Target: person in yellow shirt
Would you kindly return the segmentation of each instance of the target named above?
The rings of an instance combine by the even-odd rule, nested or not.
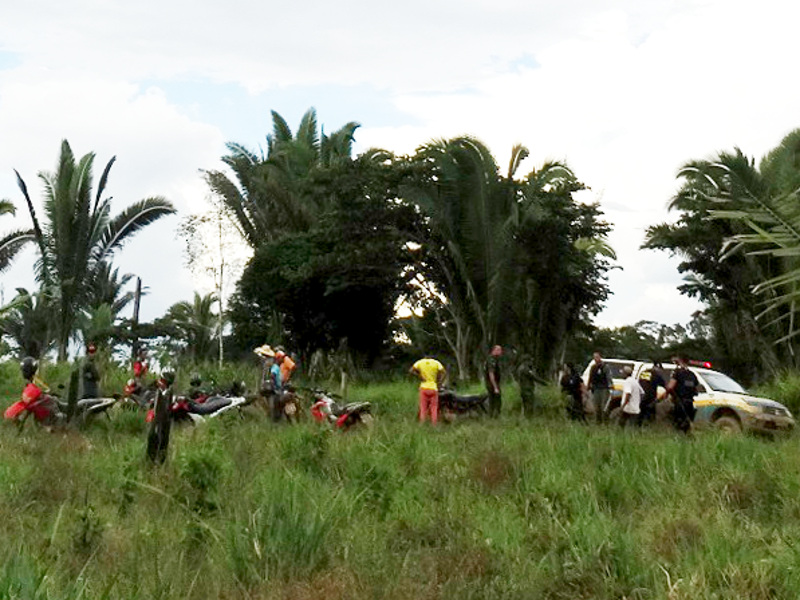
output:
[[[419,388],[419,418],[420,422],[424,422],[429,411],[432,424],[436,425],[438,421],[438,415],[439,401],[438,392],[439,388],[444,382],[446,375],[446,369],[440,362],[429,356],[419,360],[412,365],[409,372],[418,377],[421,381]]]

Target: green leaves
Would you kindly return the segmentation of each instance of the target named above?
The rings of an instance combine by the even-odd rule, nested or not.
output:
[[[105,165],[96,193],[92,193],[93,180],[92,169],[95,155],[89,152],[77,161],[68,142],[63,140],[55,173],[40,172],[39,177],[44,185],[44,226],[40,225],[25,183],[17,172],[18,183],[27,203],[33,224],[33,234],[28,232],[9,243],[23,243],[32,237],[36,240],[40,254],[37,275],[43,289],[54,295],[60,359],[65,358],[69,339],[75,334],[77,315],[89,304],[91,284],[99,280],[101,272],[106,272],[113,255],[132,235],[159,219],[176,211],[171,204],[161,197],[148,198],[130,205],[117,215],[112,217],[109,199],[102,200],[114,157]]]

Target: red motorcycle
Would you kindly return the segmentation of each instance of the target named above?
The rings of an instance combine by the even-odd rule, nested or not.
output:
[[[313,418],[318,422],[326,422],[332,425],[335,429],[346,430],[360,423],[367,427],[371,427],[374,421],[371,412],[371,402],[354,402],[342,405],[334,400],[333,395],[323,390],[311,390],[313,401],[310,411]]]

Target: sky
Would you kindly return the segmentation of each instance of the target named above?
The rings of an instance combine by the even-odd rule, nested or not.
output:
[[[796,30],[800,5],[782,0],[560,0],[409,0],[391,3],[359,0],[274,2],[189,0],[70,0],[31,0],[5,4],[0,22],[0,197],[12,200],[19,209],[15,217],[0,217],[0,233],[30,224],[13,171],[18,169],[36,202],[42,193],[36,173],[54,170],[62,138],[67,139],[76,155],[96,152],[95,177],[112,156],[117,156],[107,187],[115,212],[144,197],[164,196],[180,211],[143,231],[114,258],[121,271],[138,274],[149,292],[142,302],[142,319],[157,318],[173,303],[211,289],[209,280],[187,270],[178,228],[185,215],[207,210],[208,191],[200,170],[221,168],[226,142],[236,141],[254,150],[264,146],[274,109],[294,127],[312,105],[326,132],[357,120],[355,153],[375,146],[406,154],[430,140],[468,134],[486,143],[503,169],[513,145],[522,142],[531,152],[517,173],[523,174],[551,159],[565,161],[590,189],[580,200],[599,203],[614,230],[609,239],[619,258],[609,280],[613,294],[595,322],[606,327],[651,320],[669,324],[688,321],[700,305],[678,293],[677,259],[660,252],[639,250],[647,226],[677,218],[666,207],[677,187],[676,173],[682,163],[738,147],[757,160],[800,124],[800,84],[796,77]],[[7,302],[18,286],[33,287],[33,249],[0,277],[0,294]]]

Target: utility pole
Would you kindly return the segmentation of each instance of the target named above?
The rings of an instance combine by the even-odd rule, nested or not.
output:
[[[138,342],[139,342],[137,333],[139,318],[140,305],[142,286],[141,278],[137,276],[136,290],[135,290],[133,314],[131,326],[131,336],[133,340],[132,347],[132,360],[136,359],[138,348]]]

